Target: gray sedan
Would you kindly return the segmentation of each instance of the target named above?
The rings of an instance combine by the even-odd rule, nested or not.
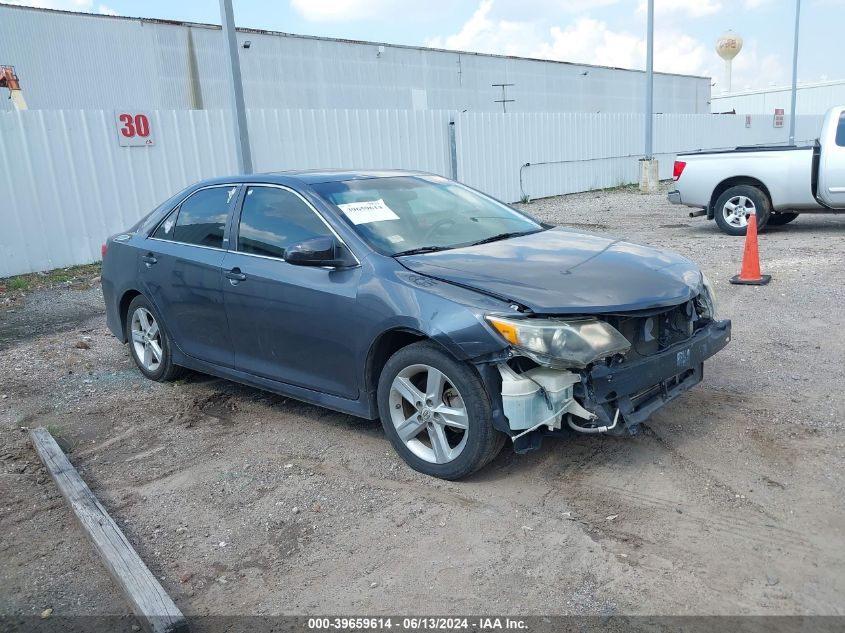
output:
[[[103,289],[109,328],[119,340],[126,342],[140,371],[151,380],[171,380],[186,369],[208,373],[365,418],[380,418],[390,442],[411,467],[434,476],[456,480],[491,461],[507,441],[519,453],[538,447],[543,435],[572,433],[633,434],[650,414],[701,381],[703,362],[729,342],[731,322],[717,318],[712,288],[695,265],[679,255],[609,238],[552,227],[464,185],[437,176],[412,172],[308,171],[215,179],[197,183],[167,200],[126,232],[110,237],[104,246]]]

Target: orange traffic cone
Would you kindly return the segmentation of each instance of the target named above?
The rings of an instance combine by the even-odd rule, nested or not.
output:
[[[756,213],[751,213],[748,217],[748,221],[744,251],[740,274],[735,276],[730,279],[730,283],[734,284],[753,285],[766,285],[771,279],[771,275],[762,275],[760,269],[757,235],[757,220]]]

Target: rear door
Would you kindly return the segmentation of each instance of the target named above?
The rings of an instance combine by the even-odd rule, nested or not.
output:
[[[819,166],[818,185],[818,194],[822,201],[829,206],[838,209],[845,209],[845,109],[837,109],[828,113],[823,124],[821,137],[823,142]]]
[[[356,298],[361,268],[335,269],[291,265],[284,260],[285,249],[295,242],[314,237],[335,235],[316,210],[292,189],[276,185],[248,185],[243,193],[240,214],[233,223],[235,230],[230,251],[224,257],[224,298],[235,354],[235,365],[238,370],[263,377],[354,400],[358,395],[355,351],[359,344],[355,336],[357,315]]]
[[[169,334],[184,353],[200,360],[229,367],[233,366],[233,351],[223,304],[222,286],[223,280],[221,267],[228,240],[227,230],[228,220],[239,186],[229,184],[202,188],[192,193],[163,220],[149,238],[144,242],[139,269],[139,276],[147,297],[151,299],[160,313]]]

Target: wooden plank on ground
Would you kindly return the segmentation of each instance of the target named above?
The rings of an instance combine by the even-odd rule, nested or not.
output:
[[[183,615],[141,559],[126,537],[77,472],[47,429],[40,427],[30,430],[30,437],[37,452],[59,490],[71,507],[85,533],[112,577],[125,594],[135,614],[151,633],[173,633],[187,631],[187,624]]]

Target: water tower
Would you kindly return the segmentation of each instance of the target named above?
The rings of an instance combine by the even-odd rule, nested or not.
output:
[[[741,36],[729,29],[717,39],[716,46],[716,51],[721,58],[725,61],[725,87],[722,92],[731,92],[731,74],[732,60],[738,55],[742,48],[743,41]]]

